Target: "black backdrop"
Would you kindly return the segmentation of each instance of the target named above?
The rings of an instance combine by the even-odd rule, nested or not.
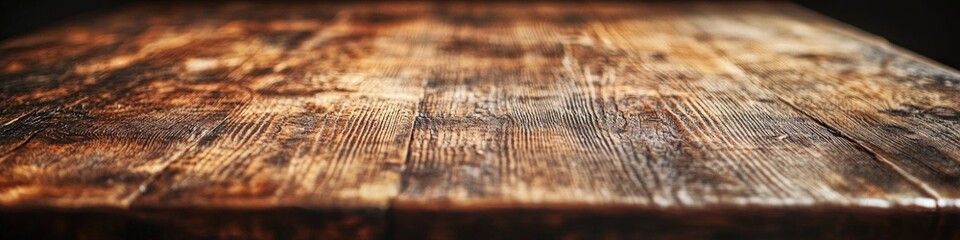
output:
[[[960,69],[960,35],[954,32],[960,31],[960,9],[949,2],[958,0],[933,0],[871,1],[841,0],[794,0],[799,4],[883,37],[896,44],[926,56],[956,69]],[[113,9],[134,2],[139,2],[145,0],[27,0],[15,1],[3,0],[0,10],[1,27],[0,40],[26,33],[40,27],[82,14],[92,14]]]

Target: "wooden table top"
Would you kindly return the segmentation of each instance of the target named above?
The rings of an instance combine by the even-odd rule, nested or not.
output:
[[[766,237],[959,238],[960,216],[960,74],[872,36],[789,3],[589,3],[370,3],[364,4],[248,3],[133,6],[71,21],[1,43],[0,52],[0,224],[0,236],[183,238],[189,237],[310,238],[418,238],[671,237],[689,238]]]

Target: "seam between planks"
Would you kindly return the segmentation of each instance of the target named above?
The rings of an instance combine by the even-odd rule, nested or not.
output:
[[[388,203],[388,208],[392,210],[394,203],[408,184],[408,173],[407,168],[410,163],[413,151],[413,144],[417,128],[420,126],[423,113],[423,109],[426,101],[426,94],[430,80],[429,78],[422,81],[420,97],[415,107],[415,109],[410,126],[408,140],[404,156],[402,170],[400,177],[400,182],[398,185],[397,195],[392,197]]]
[[[868,154],[875,160],[887,166],[911,184],[920,189],[928,197],[932,198],[937,202],[934,206],[938,217],[938,223],[941,209],[939,204],[942,198],[938,193],[929,186],[904,170],[898,166],[881,154],[868,146],[860,140],[854,138],[842,132],[838,129],[815,117],[793,103],[785,99],[781,96],[777,96],[777,99],[781,102],[787,105],[791,109],[801,114],[807,118],[813,121],[817,124],[829,130],[834,135],[854,144],[855,148]]]
[[[408,135],[406,150],[401,168],[400,178],[397,187],[396,195],[389,199],[383,216],[385,217],[383,235],[381,239],[385,240],[396,239],[395,234],[399,221],[395,213],[396,209],[396,202],[408,184],[408,173],[407,169],[411,162],[414,139],[418,128],[421,124],[423,109],[426,99],[426,94],[430,81],[427,77],[422,83],[420,97],[415,107]]]
[[[943,229],[943,211],[940,205],[942,198],[938,193],[929,186],[923,182],[896,165],[881,154],[866,145],[862,142],[846,134],[813,116],[798,106],[778,95],[777,99],[785,104],[795,111],[801,114],[823,127],[827,129],[834,135],[854,144],[857,149],[869,154],[871,158],[887,166],[911,184],[920,189],[923,193],[929,197],[934,198],[935,202],[934,207],[935,212],[933,225],[934,231],[933,239],[940,239],[946,230]]]
[[[408,140],[401,170],[400,181],[398,185],[397,195],[392,197],[392,198],[389,202],[389,206],[387,207],[392,207],[393,203],[399,196],[401,192],[405,189],[408,184],[408,179],[407,177],[408,173],[407,168],[410,163],[413,150],[413,144],[415,136],[416,130],[420,125],[421,119],[420,113],[419,109],[423,103],[422,98],[417,105],[418,110],[414,113],[413,120],[411,124],[410,132],[407,140]]]

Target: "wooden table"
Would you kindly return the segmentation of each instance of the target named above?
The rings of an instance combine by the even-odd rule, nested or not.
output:
[[[0,237],[181,238],[194,237],[400,239],[441,238],[452,239],[650,237],[709,238],[960,238],[960,74],[872,36],[789,3],[652,4],[390,3],[364,4],[248,3],[133,6],[105,14],[77,19],[1,43],[0,63]]]

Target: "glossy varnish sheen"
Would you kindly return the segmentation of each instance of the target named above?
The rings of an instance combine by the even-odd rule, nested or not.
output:
[[[1,237],[184,238],[481,238],[604,237],[759,238],[778,237],[957,238],[960,203],[960,75],[879,39],[788,3],[586,4],[440,3],[311,4],[213,3],[205,4],[135,6],[100,16],[77,19],[1,43],[0,53],[0,212]]]

